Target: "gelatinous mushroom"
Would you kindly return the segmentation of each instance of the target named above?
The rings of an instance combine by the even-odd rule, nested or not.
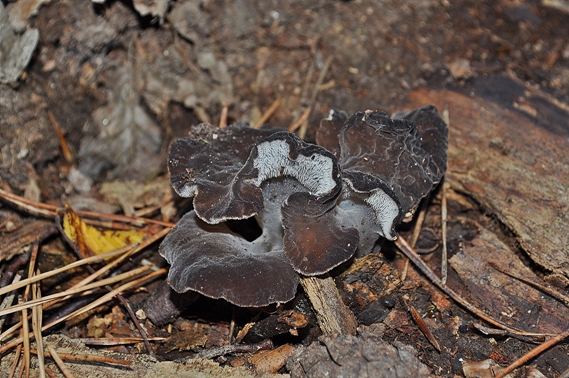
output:
[[[244,124],[236,124],[223,129],[202,125],[193,128],[190,136],[178,140],[172,145],[168,164],[173,188],[181,197],[193,197],[194,210],[184,216],[160,246],[160,252],[171,265],[168,282],[178,293],[192,290],[214,298],[223,298],[239,306],[257,307],[289,301],[294,297],[300,276],[313,276],[325,273],[356,255],[369,254],[379,237],[396,239],[395,227],[403,216],[411,214],[418,203],[440,180],[446,167],[447,129],[433,107],[424,107],[392,119],[383,112],[360,112],[349,117],[343,112],[333,110],[317,132],[317,145],[307,143],[290,133],[269,128],[253,129]],[[251,241],[232,231],[226,221],[247,219],[254,216],[262,230],[261,236]]]
[[[335,201],[341,189],[341,176],[337,160],[331,153],[321,147],[303,141],[291,133],[269,129],[256,130],[242,125],[235,125],[223,129],[196,127],[189,137],[177,140],[171,147],[169,163],[172,186],[183,197],[194,197],[194,211],[187,213],[161,244],[160,252],[172,266],[169,275],[169,283],[178,292],[193,290],[214,298],[222,298],[241,306],[262,306],[277,302],[285,302],[293,298],[299,281],[298,272],[308,275],[322,274],[352,257],[358,241],[357,229],[339,227],[339,221],[327,218],[326,213],[335,206]],[[245,219],[254,216],[263,232],[259,238],[249,241],[231,231],[223,222],[232,219]],[[352,240],[343,248],[337,247],[335,241]],[[309,222],[311,218],[327,220],[319,223]],[[290,226],[283,229],[283,223]]]

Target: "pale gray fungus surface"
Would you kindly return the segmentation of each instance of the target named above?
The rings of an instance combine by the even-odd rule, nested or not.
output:
[[[243,122],[222,129],[204,125],[193,127],[189,137],[178,139],[171,147],[168,167],[173,188],[181,197],[193,197],[194,210],[185,215],[160,245],[160,252],[171,265],[168,281],[177,292],[192,290],[213,298],[222,298],[239,306],[254,307],[286,302],[294,298],[299,281],[299,275],[310,276],[323,274],[352,258],[370,253],[381,236],[393,241],[397,236],[395,228],[404,216],[412,214],[420,200],[428,194],[441,179],[446,168],[448,129],[433,107],[427,106],[392,118],[381,112],[359,112],[349,117],[345,112],[333,110],[327,119],[323,120],[317,133],[317,144],[306,143],[290,132],[269,128],[253,129]],[[254,240],[248,240],[230,229],[228,221],[255,217],[262,234]]]

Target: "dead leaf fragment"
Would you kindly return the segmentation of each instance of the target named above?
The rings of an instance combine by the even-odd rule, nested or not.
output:
[[[497,376],[504,368],[501,367],[491,359],[488,359],[483,361],[469,361],[463,362],[463,372],[466,378],[493,378]],[[505,376],[507,377],[511,377],[511,373]]]
[[[277,373],[286,363],[296,350],[291,344],[285,344],[273,350],[261,350],[254,354],[250,361],[254,366],[258,373]]]
[[[93,178],[98,177],[105,169],[112,169],[111,176],[116,176],[126,171],[130,177],[139,175],[143,173],[148,174],[159,167],[159,159],[149,158],[158,152],[162,141],[160,129],[155,122],[146,112],[139,102],[139,93],[135,82],[138,74],[130,67],[121,67],[111,75],[111,80],[115,83],[107,105],[99,108],[93,112],[93,122],[90,126],[86,136],[82,141],[79,153],[80,163],[79,170],[84,174]]]
[[[0,83],[8,83],[17,81],[19,77],[28,64],[39,39],[39,31],[36,29],[28,29],[21,35],[16,35],[12,29],[8,14],[5,10],[4,5],[0,3]]]
[[[9,9],[9,17],[13,28],[18,31],[23,31],[28,24],[28,20],[31,16],[36,14],[39,7],[44,3],[49,3],[51,0],[17,0]]]

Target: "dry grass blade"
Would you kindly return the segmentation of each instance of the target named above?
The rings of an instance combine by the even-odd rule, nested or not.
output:
[[[74,317],[82,314],[110,300],[118,294],[134,287],[137,287],[148,281],[166,273],[167,269],[163,268],[138,279],[124,284],[108,293],[90,304],[64,317],[58,319],[58,320],[43,326],[41,331],[44,331],[62,322]],[[0,347],[0,354],[1,354],[25,341],[24,337],[19,337]],[[22,318],[22,324],[25,326],[27,319],[25,323]]]
[[[414,320],[420,329],[426,337],[437,350],[437,351],[441,352],[441,349],[438,342],[423,319],[417,311],[413,306],[409,306],[409,310]]]
[[[16,350],[12,367],[10,374],[8,378],[13,378],[15,374],[16,370],[17,367],[20,360],[22,348],[22,345],[18,345],[17,349]]]
[[[24,362],[22,366],[22,369],[27,372],[27,376],[29,376],[30,364],[30,338],[28,318],[28,313],[27,309],[23,309],[21,317],[22,327],[22,335],[24,358]]]
[[[444,284],[441,281],[428,266],[424,263],[420,257],[401,236],[394,242],[399,249],[399,250],[405,254],[415,265],[418,269],[430,279],[432,283],[436,285],[441,290],[459,304],[483,320],[500,328],[508,331],[514,335],[529,336],[541,338],[541,337],[554,336],[550,334],[525,332],[521,330],[516,329],[505,324],[500,321],[486,315],[455,292]]]
[[[409,245],[414,248],[418,240],[421,231],[423,227],[424,221],[426,217],[426,213],[428,208],[428,204],[430,199],[430,193],[421,203],[420,210],[417,216],[416,221],[411,238],[409,242]],[[404,282],[406,278],[408,270],[409,264],[409,259],[407,259],[404,266],[403,270],[401,274],[401,281]]]
[[[143,277],[133,281],[124,284],[115,289],[114,289],[95,301],[88,305],[66,316],[62,317],[56,321],[44,327],[46,329],[76,316],[81,315],[81,314],[99,306],[100,305],[112,299],[117,295],[134,287],[138,287],[144,282],[159,276],[166,273],[167,269],[164,268],[153,272]]]
[[[6,315],[15,312],[45,303],[58,299],[67,297],[79,293],[123,281],[136,276],[147,271],[153,267],[149,266],[143,266],[121,274],[105,279],[103,279],[94,283],[81,286],[76,285],[70,289],[54,294],[23,303],[4,310],[0,311],[0,316]]]
[[[534,358],[543,352],[569,337],[569,330],[560,334],[549,339],[527,353],[511,364],[504,370],[499,373],[495,378],[502,378],[504,377],[515,369],[521,366],[530,360]]]
[[[38,366],[40,378],[45,378],[45,363],[43,350],[42,323],[42,309],[41,305],[37,305],[32,308],[32,327],[34,335],[36,340],[36,344],[38,349]],[[32,296],[33,300],[38,300],[41,296],[40,288],[38,283],[32,283]]]
[[[322,88],[322,85],[325,77],[329,70],[334,59],[334,56],[330,56],[325,62],[320,73],[314,88],[311,99],[309,104],[308,109],[312,110],[316,102],[319,93]],[[308,126],[308,121],[306,120],[300,127],[298,134],[302,140],[306,135],[307,130]]]
[[[294,132],[302,125],[307,121],[311,111],[311,108],[307,108],[302,114],[288,129],[289,132]]]
[[[223,128],[227,126],[227,122],[228,110],[229,105],[227,101],[223,101],[222,105],[222,109],[220,117],[219,126],[219,128]]]
[[[71,372],[67,367],[54,349],[54,348],[49,345],[46,347],[48,348],[50,357],[55,361],[63,375],[67,378],[74,378],[73,374]]]

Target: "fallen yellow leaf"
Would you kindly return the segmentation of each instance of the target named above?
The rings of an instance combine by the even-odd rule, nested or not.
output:
[[[86,223],[73,211],[71,207],[67,204],[65,213],[63,217],[63,229],[68,238],[74,243],[81,254],[84,258],[100,254],[142,241],[147,236],[147,230],[143,229],[125,230],[101,230]]]

